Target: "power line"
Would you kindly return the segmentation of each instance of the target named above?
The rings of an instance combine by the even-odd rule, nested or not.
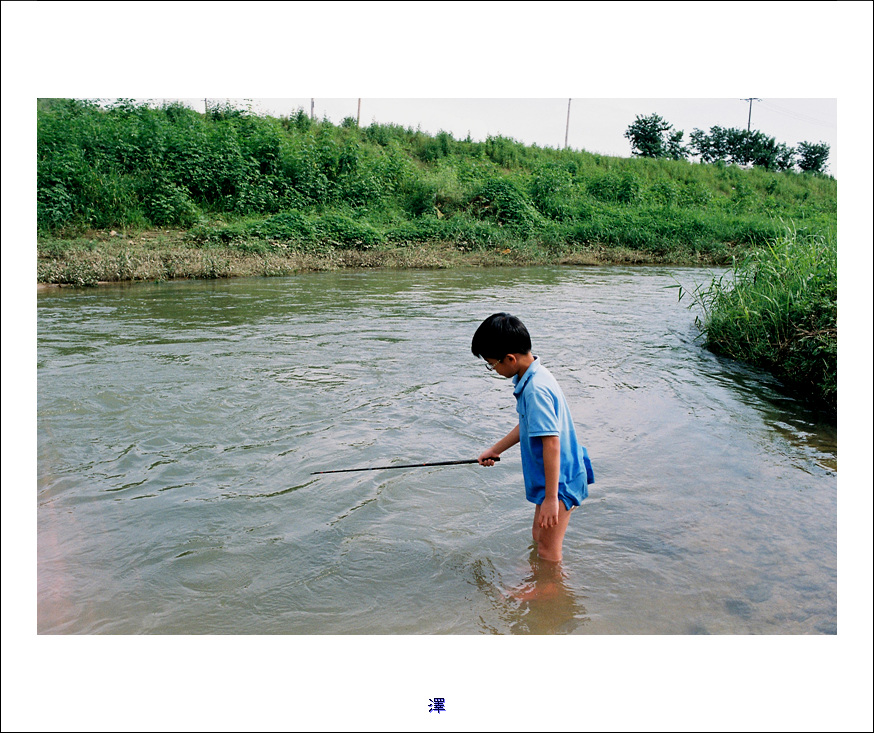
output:
[[[800,121],[832,128],[836,127],[834,124],[823,121],[802,113],[799,113],[769,102],[763,102],[763,106],[768,109],[792,118]]]

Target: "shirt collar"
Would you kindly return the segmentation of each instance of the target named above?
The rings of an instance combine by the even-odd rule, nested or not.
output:
[[[540,364],[539,357],[535,356],[533,361],[526,370],[524,374],[520,379],[518,375],[513,377],[514,389],[514,394],[516,397],[520,396],[525,387],[530,380],[534,373],[538,368]]]

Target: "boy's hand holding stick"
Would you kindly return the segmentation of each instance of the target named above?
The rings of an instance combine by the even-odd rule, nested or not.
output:
[[[499,456],[509,448],[519,443],[520,437],[518,423],[508,434],[494,445],[479,456],[478,461],[482,466],[493,466],[495,461],[499,460]]]

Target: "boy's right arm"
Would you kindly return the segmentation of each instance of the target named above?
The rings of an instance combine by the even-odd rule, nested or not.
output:
[[[485,466],[494,466],[494,458],[498,458],[504,451],[520,442],[520,436],[518,423],[507,435],[478,457],[479,464]]]

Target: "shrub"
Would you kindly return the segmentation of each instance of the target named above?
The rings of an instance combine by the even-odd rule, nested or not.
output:
[[[437,191],[434,185],[421,180],[414,179],[409,181],[402,189],[403,203],[404,209],[413,216],[418,217],[428,213],[433,213],[436,201],[436,197]]]
[[[62,229],[74,220],[74,206],[75,200],[73,195],[63,183],[56,183],[50,186],[42,186],[37,189],[37,222],[39,231],[50,232]]]
[[[451,238],[450,229],[445,223],[434,217],[423,217],[415,220],[398,223],[387,227],[384,234],[386,242],[397,244],[407,244],[417,242],[425,242]]]
[[[488,136],[486,140],[484,148],[486,156],[492,161],[503,168],[509,168],[517,166],[523,161],[526,156],[526,147],[512,139],[499,136]]]
[[[199,213],[198,209],[191,200],[186,190],[180,186],[170,181],[164,180],[144,193],[145,214],[151,222],[159,226],[176,226],[189,227],[197,221]]]
[[[318,230],[309,217],[299,211],[287,211],[272,217],[251,227],[250,232],[259,237],[284,241],[313,241],[318,235]]]
[[[573,203],[573,180],[567,168],[552,164],[541,168],[532,177],[530,185],[531,199],[537,210],[546,217],[554,219],[563,219],[572,217]]]
[[[342,248],[361,249],[367,249],[381,244],[383,239],[380,233],[371,225],[363,221],[358,221],[340,213],[331,212],[322,216],[316,227],[317,236],[326,243]]]
[[[588,194],[597,200],[608,203],[617,202],[620,198],[620,194],[621,178],[616,174],[612,172],[596,175],[587,179],[585,184]]]
[[[471,202],[471,209],[480,219],[487,218],[492,219],[500,225],[508,225],[526,231],[530,229],[539,222],[539,214],[521,190],[510,180],[498,178],[489,181],[477,191]]]
[[[506,235],[490,223],[477,220],[464,215],[459,215],[451,219],[445,227],[446,238],[460,249],[467,250],[480,250],[505,244],[510,238],[515,239]]]
[[[679,199],[679,190],[676,184],[670,180],[664,180],[656,182],[647,192],[646,197],[649,201],[660,206],[669,207],[676,205]]]
[[[714,351],[770,370],[805,399],[835,415],[837,391],[837,250],[835,237],[809,234],[788,227],[784,234],[775,238],[767,247],[755,250],[735,265],[730,277],[715,278],[708,286],[692,292],[693,303],[701,307],[703,315],[696,320],[706,337],[706,345]]]
[[[417,157],[425,162],[433,162],[450,155],[452,148],[453,139],[450,134],[441,130],[435,138],[419,136],[416,152]]]

